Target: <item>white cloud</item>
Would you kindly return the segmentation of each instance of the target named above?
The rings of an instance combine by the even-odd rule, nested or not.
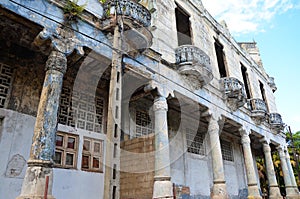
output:
[[[218,20],[225,20],[231,33],[234,34],[254,32],[260,32],[264,31],[264,27],[266,23],[270,23],[273,18],[276,14],[280,14],[285,12],[292,8],[296,8],[300,5],[296,5],[292,0],[225,0],[202,0],[204,7]]]

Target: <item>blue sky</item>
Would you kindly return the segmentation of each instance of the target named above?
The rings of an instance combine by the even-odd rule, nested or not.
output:
[[[300,0],[209,0],[202,0],[204,7],[218,20],[225,20],[231,33],[237,41],[256,41],[259,48],[265,70],[271,76],[275,77],[275,82],[278,88],[275,94],[278,112],[281,114],[285,123],[290,126],[293,132],[300,131],[300,100],[300,41]]]

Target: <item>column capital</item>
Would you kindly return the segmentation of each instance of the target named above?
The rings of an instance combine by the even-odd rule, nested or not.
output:
[[[160,96],[166,98],[170,96],[172,97],[176,96],[174,94],[174,90],[172,89],[168,86],[155,80],[151,80],[145,87],[144,90],[145,92],[149,92],[151,91],[154,95],[155,96]]]
[[[284,147],[283,146],[279,146],[275,149],[277,149],[280,157],[285,157]]]
[[[201,114],[201,116],[206,118],[207,122],[208,121],[214,120],[219,122],[220,123],[224,123],[225,121],[225,117],[223,117],[219,112],[218,114],[218,110],[212,110],[211,108],[207,110]]]
[[[168,110],[168,106],[166,98],[161,96],[157,96],[156,98],[155,96],[153,107],[153,111],[163,110],[167,111]]]
[[[246,144],[250,145],[251,141],[248,133],[241,133],[241,142],[242,144]]]
[[[45,69],[46,71],[51,70],[55,70],[60,72],[64,74],[66,74],[65,73],[67,69],[67,60],[66,55],[58,51],[52,51],[50,54],[46,63]]]
[[[270,153],[271,152],[271,148],[269,144],[269,143],[264,142],[263,144],[262,142],[263,148],[264,153]]]
[[[57,29],[48,28],[44,28],[38,35],[35,39],[34,42],[35,45],[41,45],[45,40],[50,39],[52,43],[52,47],[57,51],[62,53],[66,55],[66,56],[70,54],[75,50],[81,55],[84,55],[83,47],[80,44],[80,42],[75,35],[74,32],[71,27],[65,26],[67,25],[63,25],[56,28]]]

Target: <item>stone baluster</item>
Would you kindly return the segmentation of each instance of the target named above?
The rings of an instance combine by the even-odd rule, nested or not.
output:
[[[272,199],[277,199],[282,198],[280,191],[278,186],[276,177],[273,163],[272,158],[271,152],[271,148],[269,144],[266,140],[263,140],[263,149],[265,158],[266,170],[268,180],[269,184],[269,198]]]
[[[50,54],[46,63],[46,68],[45,66],[46,73],[39,104],[37,114],[29,160],[28,161],[28,165],[22,187],[21,194],[17,199],[41,199],[46,197],[49,199],[55,198],[52,195],[53,173],[52,167],[53,163],[52,157],[53,157],[55,150],[55,140],[57,128],[57,117],[61,91],[62,87],[63,77],[67,69],[67,60],[66,56],[72,52],[77,44],[73,43],[77,39],[74,39],[74,34],[68,29],[58,28],[56,33],[50,33],[45,30],[42,31],[37,38],[36,44],[42,40],[50,37],[52,41],[53,50]],[[82,53],[82,48],[78,50]],[[55,38],[52,36],[56,34]]]
[[[155,120],[155,173],[154,180],[153,197],[154,199],[161,198],[173,198],[173,189],[171,180],[170,163],[169,142],[168,133],[167,114],[168,106],[166,98],[170,95],[174,96],[173,92],[169,88],[154,81],[151,81],[149,85],[145,87],[145,91],[150,91],[154,97],[154,101],[153,108]]]
[[[215,115],[209,112],[207,112],[202,115],[208,117],[209,124],[208,127],[208,132],[210,143],[210,148],[212,161],[213,171],[213,185],[211,193],[211,198],[216,198],[225,199],[229,198],[226,187],[224,170],[222,154],[220,140],[220,134],[222,130],[224,122],[223,117],[222,119],[220,115]],[[214,113],[216,112],[215,110]]]
[[[290,199],[299,199],[300,197],[299,193],[298,188],[293,186],[293,183],[291,178],[291,174],[289,170],[289,166],[288,166],[286,154],[283,147],[281,146],[277,148],[279,149],[278,150],[281,163],[281,167],[282,169],[285,186],[287,198]]]
[[[243,149],[245,163],[247,179],[248,189],[248,198],[258,199],[262,199],[261,198],[258,186],[258,181],[256,176],[253,158],[251,148],[251,144],[250,146],[251,141],[249,135],[249,134],[246,129],[241,128],[240,131],[241,137],[241,141]]]

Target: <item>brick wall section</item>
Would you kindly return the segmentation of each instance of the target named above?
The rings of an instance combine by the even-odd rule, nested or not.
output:
[[[154,134],[149,135],[124,141],[121,144],[121,162],[120,185],[120,199],[151,199],[152,197],[154,178]]]

